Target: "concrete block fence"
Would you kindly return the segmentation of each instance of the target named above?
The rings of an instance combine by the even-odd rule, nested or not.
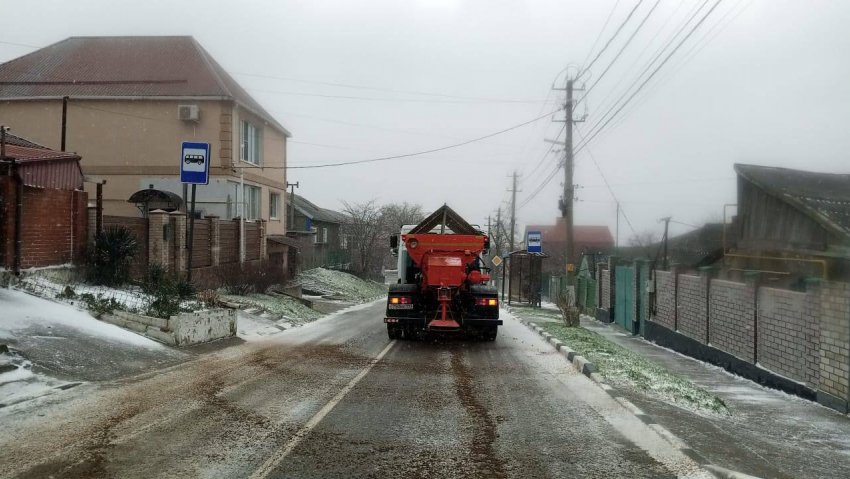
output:
[[[639,295],[650,286],[649,300],[641,305],[647,319],[640,332],[649,340],[691,356],[719,365],[735,373],[769,386],[779,388],[819,402],[844,413],[850,412],[850,284],[817,280],[808,281],[799,292],[761,285],[758,274],[747,274],[744,283],[715,279],[715,271],[706,267],[697,274],[682,273],[674,266],[668,271],[654,271],[648,280],[652,285],[638,284]],[[608,322],[613,321],[615,308],[632,305],[617,305],[615,263],[597,268],[597,319]]]

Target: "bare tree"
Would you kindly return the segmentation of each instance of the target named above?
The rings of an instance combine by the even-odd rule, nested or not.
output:
[[[630,246],[646,246],[654,244],[660,242],[660,237],[658,233],[654,231],[650,230],[645,231],[631,236],[627,243]]]
[[[357,274],[368,275],[375,272],[375,266],[380,265],[381,257],[379,246],[384,244],[383,239],[384,228],[382,210],[378,205],[376,198],[364,203],[350,203],[343,201],[343,212],[349,216],[349,223],[345,226],[346,232],[353,239],[352,250],[352,267]]]
[[[403,225],[419,224],[425,217],[421,205],[404,202],[405,203],[392,203],[385,205],[381,208],[382,223],[384,227],[382,235],[387,241],[382,244],[379,240],[379,245],[386,246],[380,250],[381,258],[381,264],[388,269],[394,269],[396,261],[389,248],[389,237],[399,233]]]

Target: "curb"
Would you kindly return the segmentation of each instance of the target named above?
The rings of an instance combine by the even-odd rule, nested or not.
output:
[[[757,477],[726,469],[712,464],[684,442],[665,428],[627,399],[621,395],[612,387],[604,382],[595,364],[578,354],[559,340],[547,333],[535,323],[518,317],[518,321],[540,335],[545,341],[549,343],[578,371],[590,379],[606,392],[610,397],[657,433],[668,443],[710,473],[720,479],[760,479]]]

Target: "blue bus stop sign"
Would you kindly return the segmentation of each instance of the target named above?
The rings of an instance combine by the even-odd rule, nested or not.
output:
[[[208,185],[209,179],[210,144],[197,142],[182,142],[180,166],[181,176],[181,182],[188,184],[197,184]]]
[[[528,231],[526,241],[527,251],[530,253],[542,253],[542,233],[539,231]]]

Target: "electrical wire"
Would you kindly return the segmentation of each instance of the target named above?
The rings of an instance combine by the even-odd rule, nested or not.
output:
[[[390,102],[436,103],[441,104],[456,104],[479,105],[485,105],[493,103],[504,103],[508,104],[523,103],[544,103],[549,100],[479,100],[475,101],[467,100],[438,100],[416,99],[380,98],[339,95],[319,94],[295,92],[249,88],[245,88],[245,90],[262,93],[311,97],[320,98],[339,99]]]
[[[585,59],[582,64],[582,65],[586,64],[592,54],[598,43],[605,31],[610,21],[620,2],[620,0],[616,0],[615,4],[609,13],[604,23],[602,28],[599,32],[594,42]]]
[[[681,47],[690,37],[705,21],[723,0],[717,0],[711,8],[676,46],[649,76],[640,85],[600,127],[596,128],[576,151],[580,151],[604,129],[647,84]]]
[[[639,0],[638,2],[629,13],[624,21],[620,25],[611,37],[597,54],[587,67],[582,68],[582,69],[577,76],[576,79],[578,79],[586,72],[590,69],[616,38],[622,30],[632,17],[633,15],[643,2],[645,0]]]
[[[656,0],[656,1],[638,26],[602,73],[587,90],[583,98],[587,96],[595,87],[601,81],[631,43],[634,38],[637,35],[659,5],[662,0]]]

